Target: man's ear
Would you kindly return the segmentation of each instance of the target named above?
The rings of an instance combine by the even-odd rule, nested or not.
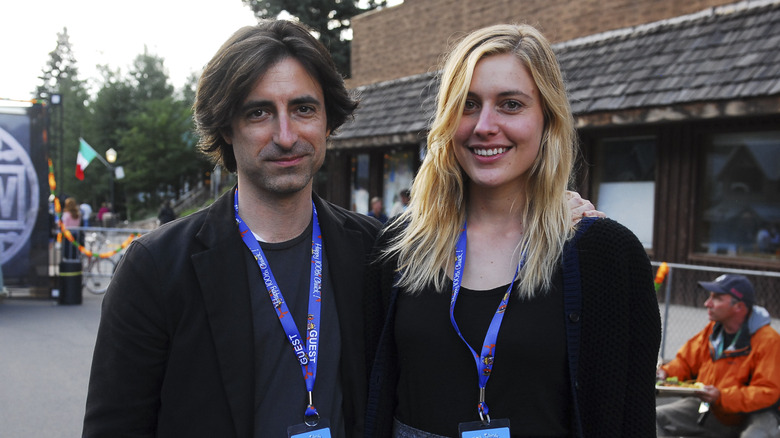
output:
[[[229,128],[222,128],[224,129],[220,129],[220,135],[221,135],[223,139],[227,144],[232,146],[232,133]]]

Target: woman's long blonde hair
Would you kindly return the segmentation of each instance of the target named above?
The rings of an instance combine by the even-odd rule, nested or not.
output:
[[[508,53],[515,54],[528,70],[540,93],[545,124],[539,153],[525,178],[526,203],[518,212],[524,223],[524,232],[518,250],[527,256],[516,287],[521,296],[531,297],[538,288],[548,288],[565,242],[572,232],[570,211],[566,203],[565,192],[570,182],[577,143],[573,119],[559,65],[548,41],[539,31],[529,25],[495,25],[475,31],[459,42],[446,58],[437,97],[437,110],[428,139],[428,151],[413,183],[409,208],[394,222],[393,227],[409,223],[383,253],[388,257],[397,256],[401,273],[399,285],[413,293],[431,285],[441,292],[454,262],[455,245],[466,219],[466,182],[468,178],[457,161],[453,148],[453,136],[459,124],[475,67],[479,60],[487,56]]]

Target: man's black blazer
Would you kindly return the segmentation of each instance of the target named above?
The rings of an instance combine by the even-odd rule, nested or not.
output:
[[[255,262],[239,235],[233,212],[233,193],[231,189],[208,208],[170,223],[135,240],[127,250],[104,298],[89,384],[83,437],[94,437],[252,437],[254,425],[255,358],[248,278],[260,274],[247,271]],[[326,202],[314,195],[327,256],[342,333],[341,376],[344,392],[344,415],[349,437],[362,435],[366,387],[363,328],[363,268],[380,224],[372,218],[351,212]]]

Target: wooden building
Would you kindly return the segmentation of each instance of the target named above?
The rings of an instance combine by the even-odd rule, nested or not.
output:
[[[577,189],[611,217],[628,226],[643,242],[652,260],[716,267],[780,271],[780,42],[780,0],[729,2],[687,2],[700,6],[701,10],[565,40],[553,44],[566,79],[581,142],[582,159]],[[432,63],[430,68],[406,76],[369,83],[358,67],[352,81],[362,100],[354,121],[342,127],[330,143],[326,164],[316,190],[335,202],[358,211],[366,211],[368,197],[383,196],[388,211],[399,191],[409,185],[425,151],[427,128],[433,112],[436,89],[436,66]],[[757,286],[778,294],[776,315],[780,313],[780,285],[777,279],[755,278]],[[365,50],[359,19],[355,19],[355,47]],[[587,2],[551,2],[559,8],[581,8],[593,3]],[[534,24],[533,15],[527,20],[512,19],[518,12],[507,13],[506,21],[490,15],[489,22],[524,21]],[[686,280],[695,291],[695,278],[712,278],[712,273],[696,273]],[[392,9],[370,13],[366,21],[377,22]],[[497,1],[510,9],[535,2]],[[670,1],[638,1],[631,4],[664,6]],[[405,20],[431,21],[421,11]],[[425,4],[453,5],[451,0],[429,0]],[[699,296],[694,293],[679,300],[700,303]],[[556,35],[576,35],[576,30],[557,30]],[[553,21],[541,27],[548,36]],[[353,55],[353,64],[367,58]],[[424,2],[413,1],[408,7],[417,7]],[[605,7],[626,1],[612,0]]]

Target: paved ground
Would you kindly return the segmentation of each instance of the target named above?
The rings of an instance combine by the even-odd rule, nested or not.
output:
[[[84,412],[89,371],[98,324],[102,297],[84,292],[82,305],[58,305],[56,300],[26,298],[26,291],[11,288],[12,296],[0,302],[0,436],[14,438],[72,438],[80,436]],[[667,360],[673,358],[677,349],[706,323],[706,310],[672,305],[669,314],[669,326],[665,344]],[[772,325],[780,331],[780,320],[774,319]]]
[[[56,300],[25,298],[25,292],[11,288],[12,297],[0,301],[0,436],[12,438],[70,438],[79,437],[85,408],[86,391],[92,355],[99,319],[100,305],[103,297],[84,293],[82,305],[58,305]]]

